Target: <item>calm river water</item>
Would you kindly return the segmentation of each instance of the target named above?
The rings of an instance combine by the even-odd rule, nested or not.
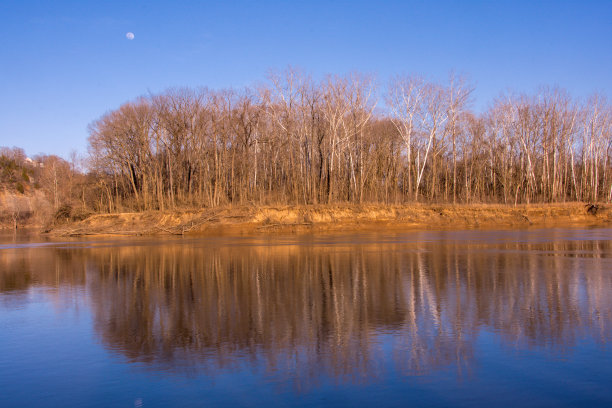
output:
[[[0,237],[0,407],[49,406],[77,407],[246,406],[612,406],[612,229],[597,228],[342,234],[128,239],[94,239],[54,242],[24,235]]]

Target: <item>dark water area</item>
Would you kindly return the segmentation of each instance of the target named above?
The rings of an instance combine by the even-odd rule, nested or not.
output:
[[[52,241],[33,235],[0,235],[0,406],[124,407],[209,406],[612,406],[612,228],[479,231],[431,231],[399,233],[144,238]]]

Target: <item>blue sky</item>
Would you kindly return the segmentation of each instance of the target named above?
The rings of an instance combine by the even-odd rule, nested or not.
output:
[[[394,74],[418,73],[435,80],[444,79],[451,69],[468,75],[476,86],[474,109],[481,110],[502,91],[534,92],[541,85],[558,85],[578,97],[585,97],[596,90],[612,98],[612,1],[241,1],[34,1],[0,0],[0,146],[22,146],[30,156],[39,153],[57,154],[67,158],[71,150],[86,153],[88,124],[106,112],[140,95],[159,92],[173,86],[243,87],[263,81],[268,70],[296,66],[319,77],[327,73],[367,72],[375,74],[382,85]],[[128,31],[136,35],[131,42],[125,36]]]

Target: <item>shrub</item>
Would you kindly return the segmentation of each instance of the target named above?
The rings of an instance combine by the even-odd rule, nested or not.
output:
[[[72,211],[72,207],[68,204],[64,204],[57,209],[52,219],[56,222],[61,222],[70,219]]]

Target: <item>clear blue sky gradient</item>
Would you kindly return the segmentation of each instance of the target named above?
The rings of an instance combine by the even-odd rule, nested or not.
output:
[[[575,96],[584,98],[597,90],[610,98],[612,94],[612,1],[246,1],[242,2],[168,1],[24,1],[0,0],[0,145],[23,147],[28,155],[40,153],[58,154],[66,158],[73,149],[83,154],[87,151],[87,125],[106,112],[140,95],[159,92],[174,86],[207,86],[211,88],[242,87],[263,81],[269,69],[281,70],[292,64],[320,78],[327,73],[341,74],[353,71],[374,73],[383,86],[392,74],[418,73],[435,80],[444,80],[451,69],[468,75],[476,86],[474,108],[479,111],[504,90],[532,93],[541,85],[561,86]],[[136,38],[131,41],[126,38],[126,32],[133,32]]]

